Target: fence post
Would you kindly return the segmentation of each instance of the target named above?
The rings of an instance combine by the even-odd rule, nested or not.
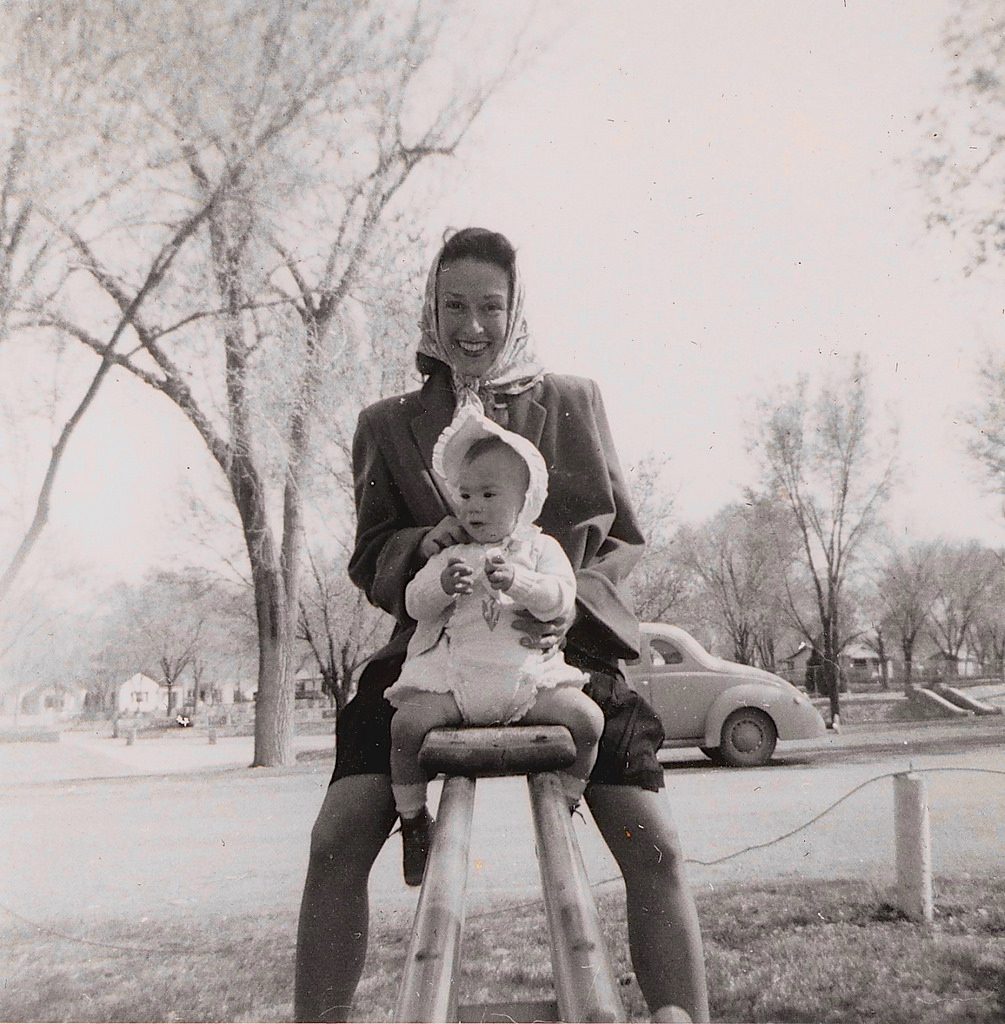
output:
[[[895,846],[897,873],[897,898],[900,909],[910,918],[929,924],[933,921],[932,869],[929,808],[924,780],[919,776],[909,772],[894,775]]]

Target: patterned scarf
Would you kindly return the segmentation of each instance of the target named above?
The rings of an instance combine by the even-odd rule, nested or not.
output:
[[[450,367],[458,407],[477,401],[490,413],[504,406],[501,396],[519,394],[533,387],[544,376],[544,370],[535,355],[524,315],[524,289],[518,266],[514,267],[505,339],[499,357],[485,376],[480,378],[460,373],[451,363],[439,336],[437,317],[437,284],[442,248],[432,263],[427,279],[422,315],[419,325],[422,332],[417,351]]]

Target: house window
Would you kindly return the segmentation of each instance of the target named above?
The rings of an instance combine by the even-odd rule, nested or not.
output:
[[[145,703],[147,699],[147,694],[143,691],[134,691],[132,695],[133,699],[136,703]]]

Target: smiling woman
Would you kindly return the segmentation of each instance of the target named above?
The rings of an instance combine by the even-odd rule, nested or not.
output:
[[[367,876],[397,816],[389,774],[399,749],[398,710],[385,698],[399,679],[421,628],[439,643],[438,619],[422,615],[410,599],[421,576],[433,576],[429,590],[444,614],[467,591],[448,553],[453,546],[473,547],[454,475],[437,473],[446,428],[468,415],[540,461],[543,473],[530,472],[529,498],[537,475],[547,480],[528,518],[534,544],[551,547],[576,587],[570,610],[557,614],[550,605],[518,615],[505,628],[493,595],[518,592],[517,553],[481,549],[473,565],[492,590],[474,604],[469,624],[502,641],[502,634],[518,629],[516,652],[576,671],[577,679],[535,695],[535,725],[567,703],[578,703],[583,734],[602,731],[585,796],[593,816],[624,876],[634,969],[650,1010],[682,1006],[694,1021],[708,1020],[701,937],[678,838],[662,795],[663,774],[655,755],[664,734],[655,712],[624,682],[617,659],[638,656],[638,625],[622,585],[644,546],[621,471],[599,389],[590,379],[548,373],[535,357],[523,313],[523,291],[513,248],[503,236],[471,227],[452,235],[430,265],[417,361],[424,379],[420,389],[379,401],[361,412],[353,446],[358,531],[349,576],[397,621],[390,642],[369,660],[354,697],[338,718],[335,773],[314,827],[298,935],[296,1010],[298,1020],[345,1019],[367,955]],[[421,855],[432,822],[406,791],[399,807],[404,849],[417,848],[419,856],[403,858],[406,880],[421,878]],[[468,521],[475,533],[488,518],[481,508]],[[468,493],[496,489],[464,482]],[[581,792],[588,767],[575,779]],[[561,661],[555,650],[565,635]]]
[[[456,263],[445,264],[440,274],[441,292],[438,298],[437,317],[443,345],[453,364],[470,376],[480,376],[492,367],[505,343],[509,285],[506,272],[496,265],[465,258]]]

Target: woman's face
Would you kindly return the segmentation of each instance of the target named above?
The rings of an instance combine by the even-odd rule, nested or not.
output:
[[[509,297],[509,277],[498,265],[473,259],[463,259],[444,265],[439,271],[437,281],[437,315],[440,340],[453,367],[464,375],[483,377],[497,361],[505,342]]]

